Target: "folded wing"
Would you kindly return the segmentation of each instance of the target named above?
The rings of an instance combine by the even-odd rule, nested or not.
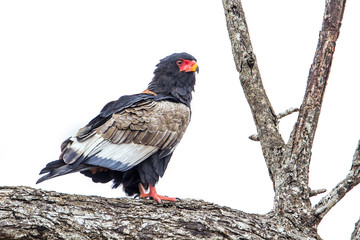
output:
[[[67,165],[62,167],[65,171],[56,171],[56,176],[91,168],[93,166],[97,166],[107,168],[118,171],[126,171],[137,165],[159,150],[159,156],[164,157],[171,154],[182,137],[190,120],[190,108],[183,104],[165,100],[157,101],[150,99],[137,102],[126,108],[108,115],[107,118],[101,117],[94,118],[88,125],[78,131],[76,135],[66,140],[62,145],[62,152],[59,159]],[[45,168],[42,173],[50,172],[48,176],[44,176],[42,181],[53,177],[50,171]]]

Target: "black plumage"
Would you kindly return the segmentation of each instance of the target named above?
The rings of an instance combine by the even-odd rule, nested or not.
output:
[[[61,154],[58,160],[48,163],[40,174],[48,173],[39,179],[37,183],[62,175],[75,172],[80,172],[95,182],[105,183],[113,180],[113,189],[122,185],[125,192],[129,195],[140,194],[141,197],[152,197],[158,201],[171,199],[157,195],[154,186],[163,175],[169,162],[174,150],[181,139],[190,120],[190,104],[195,83],[196,74],[198,67],[194,57],[186,53],[175,53],[161,60],[154,72],[154,76],[148,87],[143,93],[123,96],[105,105],[100,114],[93,119],[74,136],[64,141],[61,146]],[[150,187],[149,195],[143,192]]]

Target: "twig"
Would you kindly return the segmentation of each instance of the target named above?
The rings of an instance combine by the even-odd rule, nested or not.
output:
[[[277,115],[277,119],[280,119],[291,114],[295,112],[299,112],[299,108],[290,108],[286,110],[287,111],[282,112]]]
[[[250,135],[248,138],[253,141],[260,141],[258,134],[252,134],[254,135]]]
[[[312,197],[326,192],[328,190],[324,189],[318,189],[316,190],[311,190],[309,195],[311,196],[309,197]]]

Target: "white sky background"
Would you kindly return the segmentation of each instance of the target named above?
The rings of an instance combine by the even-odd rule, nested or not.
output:
[[[273,190],[259,144],[248,139],[256,131],[249,108],[241,88],[233,60],[221,1],[88,1],[0,1],[0,98],[2,135],[0,142],[2,147],[0,185],[23,185],[62,192],[110,197],[125,196],[121,189],[111,190],[111,185],[95,184],[89,179],[79,174],[68,175],[35,185],[39,172],[47,162],[58,159],[60,143],[98,114],[104,104],[125,94],[140,93],[152,78],[154,68],[160,59],[174,52],[185,51],[197,57],[200,68],[192,108],[192,121],[181,143],[176,150],[165,174],[157,186],[158,193],[176,197],[201,199],[252,213],[266,213],[273,208]],[[316,47],[324,9],[324,1],[318,0],[288,1],[242,0],[253,45],[265,87],[275,111],[280,112],[292,107],[299,107],[302,100],[310,67]],[[359,64],[360,49],[359,45],[360,1],[348,1],[337,46],[314,144],[311,167],[310,185],[313,189],[324,188],[331,190],[348,172],[357,142],[360,136],[359,91],[360,87]],[[355,223],[360,218],[360,187],[356,187],[325,218],[318,229],[323,239],[349,239]],[[280,129],[285,142],[298,114],[294,114],[280,121]],[[322,195],[313,199],[315,204]]]

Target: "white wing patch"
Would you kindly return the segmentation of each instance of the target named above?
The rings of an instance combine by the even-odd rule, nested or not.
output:
[[[83,163],[87,163],[112,169],[112,170],[125,171],[138,164],[143,161],[159,149],[157,147],[146,145],[131,143],[114,144],[107,140],[103,138],[98,134],[96,134],[85,142],[79,142],[74,138],[69,150],[76,153],[76,157],[72,158],[70,162],[66,162],[70,164],[74,163],[79,158],[85,159]],[[117,163],[110,164],[112,160]],[[101,159],[105,159],[108,161],[101,161]],[[64,155],[64,159],[66,159],[66,155]],[[89,161],[86,160],[89,157]]]
[[[110,159],[114,161],[120,162],[125,165],[129,166],[134,166],[141,162],[147,158],[156,151],[159,150],[155,147],[132,143],[128,143],[126,144],[124,143],[120,145],[110,143],[108,146],[95,155],[96,156],[103,159]]]

